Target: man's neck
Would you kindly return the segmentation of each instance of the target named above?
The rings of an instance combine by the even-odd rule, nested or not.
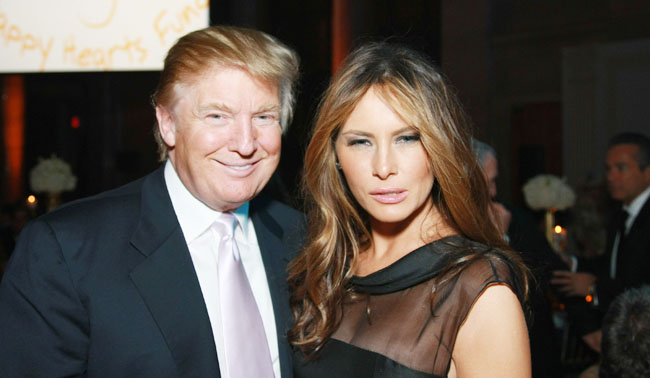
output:
[[[623,208],[631,214],[634,215],[638,214],[643,206],[646,202],[650,196],[650,187],[646,187],[644,191],[643,191],[629,203],[623,205]]]

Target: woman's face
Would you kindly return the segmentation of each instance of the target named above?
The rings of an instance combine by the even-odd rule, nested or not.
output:
[[[374,227],[404,221],[432,207],[431,194],[434,178],[426,153],[421,143],[419,133],[403,121],[372,87],[365,94],[350,115],[342,127],[337,138],[335,148],[340,166],[354,197],[370,216]]]

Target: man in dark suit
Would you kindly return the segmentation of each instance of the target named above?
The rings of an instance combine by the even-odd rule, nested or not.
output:
[[[577,272],[556,271],[552,283],[559,286],[559,290],[571,296],[586,297],[591,302],[590,309],[580,305],[575,311],[576,323],[580,330],[586,343],[595,350],[600,350],[600,324],[603,314],[615,297],[627,289],[650,283],[650,139],[644,135],[636,133],[621,133],[610,139],[606,160],[608,190],[612,198],[621,204],[609,219],[605,254],[598,259],[588,260],[577,260],[573,270]]]
[[[291,377],[290,348],[284,336],[291,322],[284,271],[290,255],[298,249],[297,231],[303,218],[296,210],[258,195],[277,167],[280,156],[281,135],[292,115],[293,87],[299,69],[296,54],[271,36],[246,28],[212,27],[187,34],[170,49],[153,99],[158,123],[156,132],[165,165],[147,176],[120,188],[64,206],[32,222],[23,231],[0,287],[0,377],[43,377],[76,376],[99,377]],[[256,337],[226,338],[226,334],[239,324],[225,324],[234,309],[220,301],[236,289],[230,281],[222,282],[222,255],[235,263],[254,311],[242,310],[234,314],[242,319],[253,315],[260,327]],[[257,373],[240,373],[263,360],[269,361]],[[262,344],[263,358],[250,356]],[[254,328],[250,321],[241,320],[245,328]],[[228,219],[223,228],[215,226],[222,219]]]

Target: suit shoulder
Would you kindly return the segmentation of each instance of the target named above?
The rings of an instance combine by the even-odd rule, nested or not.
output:
[[[118,203],[123,201],[127,201],[131,198],[137,197],[140,195],[144,178],[141,178],[137,180],[126,184],[120,187],[103,192],[87,197],[81,198],[63,205],[55,210],[51,215],[56,215],[60,213],[72,212],[81,210],[86,211],[97,206],[103,206],[108,203]]]
[[[140,204],[142,196],[142,188],[145,178],[140,179],[126,184],[120,187],[91,196],[79,199],[65,204],[51,212],[40,217],[39,219],[49,224],[54,228],[67,228],[75,224],[83,228],[87,226],[96,227],[100,224],[109,223],[117,219],[125,220],[130,219],[135,219],[135,215],[140,211]]]
[[[303,220],[304,214],[298,210],[286,204],[279,201],[273,199],[265,195],[260,195],[251,201],[251,206],[255,211],[263,209],[271,214],[281,217],[288,220],[288,219]]]

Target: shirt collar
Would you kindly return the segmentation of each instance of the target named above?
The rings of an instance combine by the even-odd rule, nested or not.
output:
[[[630,214],[630,217],[636,217],[641,210],[641,209],[650,195],[650,186],[640,193],[629,205],[624,205],[623,208],[625,210]]]
[[[164,177],[174,210],[184,236],[187,243],[190,243],[206,230],[223,213],[212,209],[192,195],[183,183],[174,168],[170,160],[167,160],[164,169]],[[242,228],[244,235],[247,235],[249,202],[246,202],[233,212]]]

